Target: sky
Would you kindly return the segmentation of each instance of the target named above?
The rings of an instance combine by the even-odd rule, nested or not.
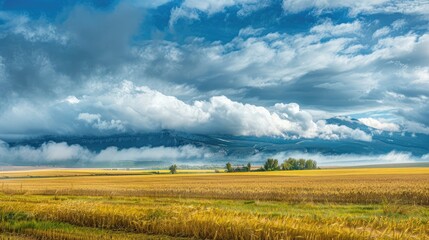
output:
[[[54,0],[0,0],[0,139],[18,138],[48,135],[102,135],[159,131],[165,129],[204,134],[226,134],[238,136],[279,137],[291,139],[304,138],[317,138],[330,140],[353,139],[360,141],[371,141],[371,136],[361,130],[327,123],[326,119],[337,117],[358,119],[361,123],[382,131],[429,134],[429,2],[425,0],[364,0],[360,1],[302,0],[186,0],[179,1],[161,0],[146,1],[126,0],[121,1],[105,0],[58,1]]]

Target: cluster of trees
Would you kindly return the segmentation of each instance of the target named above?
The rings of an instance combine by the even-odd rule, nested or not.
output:
[[[263,166],[255,171],[268,171],[291,170],[300,170],[313,169],[317,169],[317,162],[313,160],[309,159],[301,159],[289,158],[280,164],[277,159],[270,158],[266,160]],[[248,172],[252,171],[252,166],[250,162],[245,165],[239,166],[233,166],[229,161],[225,166],[227,172]],[[177,166],[174,164],[169,167],[170,173],[175,175],[177,172]]]
[[[226,164],[226,168],[227,172],[247,172],[251,171],[251,164],[250,162],[246,165],[233,167],[231,163],[229,162]]]
[[[285,160],[281,167],[282,167],[282,170],[298,170],[313,169],[317,169],[317,162],[313,160],[309,159],[303,159],[287,158],[289,159]]]
[[[177,166],[175,163],[173,166],[172,164],[169,168],[171,174],[176,174],[177,172]]]
[[[278,163],[280,162],[276,159],[271,158],[267,159],[263,166],[259,169],[256,171],[268,171],[291,170],[300,170],[313,169],[317,169],[317,162],[313,160],[309,159],[301,159],[289,158],[286,160],[281,164]],[[242,165],[244,166],[233,167],[231,163],[229,161],[226,165],[226,168],[227,172],[244,172],[251,171],[251,163],[248,163],[246,166]]]
[[[279,163],[277,159],[275,159],[269,158],[264,164],[262,168],[261,169],[261,170],[268,171],[276,171],[281,169],[279,165]]]

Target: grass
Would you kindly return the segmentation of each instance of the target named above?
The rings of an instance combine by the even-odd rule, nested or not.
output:
[[[313,171],[240,173],[226,174],[203,173],[168,175],[151,175],[109,176],[98,175],[69,177],[10,179],[0,181],[0,233],[0,237],[11,236],[23,239],[108,239],[174,239],[179,238],[210,239],[429,239],[429,169],[422,168],[404,169],[371,169],[334,169]]]

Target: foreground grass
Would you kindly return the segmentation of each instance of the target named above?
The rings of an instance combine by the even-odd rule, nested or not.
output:
[[[255,201],[149,198],[123,197],[42,196],[8,196],[2,195],[0,201],[1,229],[6,232],[36,237],[49,236],[45,239],[58,239],[58,235],[65,239],[82,239],[83,237],[104,239],[111,236],[116,239],[150,239],[150,235],[194,238],[199,239],[296,239],[300,237],[307,239],[423,239],[429,236],[429,211],[426,207],[414,205],[403,205],[397,206],[391,203],[370,205],[349,205],[305,203],[293,204],[265,201]]]
[[[119,231],[102,230],[95,228],[81,227],[65,223],[49,221],[40,221],[24,213],[15,213],[11,212],[5,213],[2,212],[3,215],[7,215],[7,222],[4,218],[0,224],[0,230],[5,233],[0,234],[0,239],[77,239],[112,239],[123,240],[127,239],[168,240],[173,240],[185,239],[159,235],[153,235],[130,233]]]
[[[309,171],[218,174],[145,175],[131,176],[79,176],[71,177],[12,179],[0,180],[0,238],[35,239],[174,239],[178,238],[207,239],[429,239],[429,169],[416,168],[412,169],[379,169],[374,170],[346,169]]]

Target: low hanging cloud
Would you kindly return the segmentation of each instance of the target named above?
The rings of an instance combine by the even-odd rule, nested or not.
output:
[[[135,148],[121,149],[121,150],[116,147],[110,147],[103,150],[99,153],[94,156],[93,160],[101,162],[109,161],[113,161],[113,162],[125,160],[132,161],[142,161],[146,160],[159,161],[187,161],[191,160],[198,161],[208,159],[215,156],[215,154],[208,150],[204,148],[198,148],[191,145],[186,145],[178,147],[149,147]]]
[[[109,147],[98,152],[91,151],[86,148],[76,144],[70,145],[64,142],[57,143],[53,142],[43,143],[40,147],[24,146],[18,146],[10,147],[5,143],[0,141],[0,164],[4,166],[79,166],[83,167],[88,166],[139,166],[143,167],[150,163],[153,166],[165,167],[172,163],[191,166],[205,166],[209,165],[220,166],[224,166],[225,162],[229,161],[235,164],[243,164],[250,162],[255,165],[262,165],[267,158],[277,158],[280,162],[290,157],[316,160],[319,166],[346,166],[374,164],[411,163],[429,161],[429,154],[421,156],[415,156],[408,152],[400,152],[394,151],[384,154],[371,155],[355,154],[344,154],[332,155],[317,153],[308,153],[296,151],[289,152],[267,153],[259,153],[252,155],[231,156],[219,151],[214,151],[204,147],[196,147],[192,145],[186,145],[178,147],[148,147],[119,149],[116,147]]]
[[[0,141],[0,160],[2,164],[9,165],[15,165],[28,164],[32,165],[41,164],[59,164],[74,160],[86,159],[90,159],[93,154],[88,150],[84,148],[79,145],[69,145],[65,142],[57,143],[53,142],[43,143],[40,147],[36,148],[29,146],[22,146],[10,147],[4,142]]]
[[[408,152],[391,151],[391,152],[384,154],[370,154],[366,155],[362,154],[346,154],[330,155],[318,153],[289,152],[281,152],[276,154],[271,157],[281,160],[286,159],[290,157],[297,158],[312,159],[317,161],[320,166],[357,166],[361,165],[382,164],[390,164],[407,163],[424,162],[429,161],[429,154],[421,156],[415,156]]]
[[[120,165],[124,161],[136,162],[155,161],[161,164],[179,161],[184,162],[192,161],[199,162],[210,159],[216,158],[216,154],[202,147],[198,148],[191,145],[186,145],[178,147],[148,147],[121,149],[114,147],[109,147],[98,152],[91,151],[86,148],[76,144],[70,145],[65,142],[56,143],[52,142],[43,143],[40,147],[33,147],[28,145],[11,147],[0,139],[0,164],[5,165],[50,165],[61,166],[80,165],[86,166],[96,164],[102,164],[111,163]]]
[[[359,121],[364,124],[370,127],[381,130],[385,131],[396,132],[400,131],[400,126],[397,124],[389,122],[383,119],[367,118],[360,118]]]

